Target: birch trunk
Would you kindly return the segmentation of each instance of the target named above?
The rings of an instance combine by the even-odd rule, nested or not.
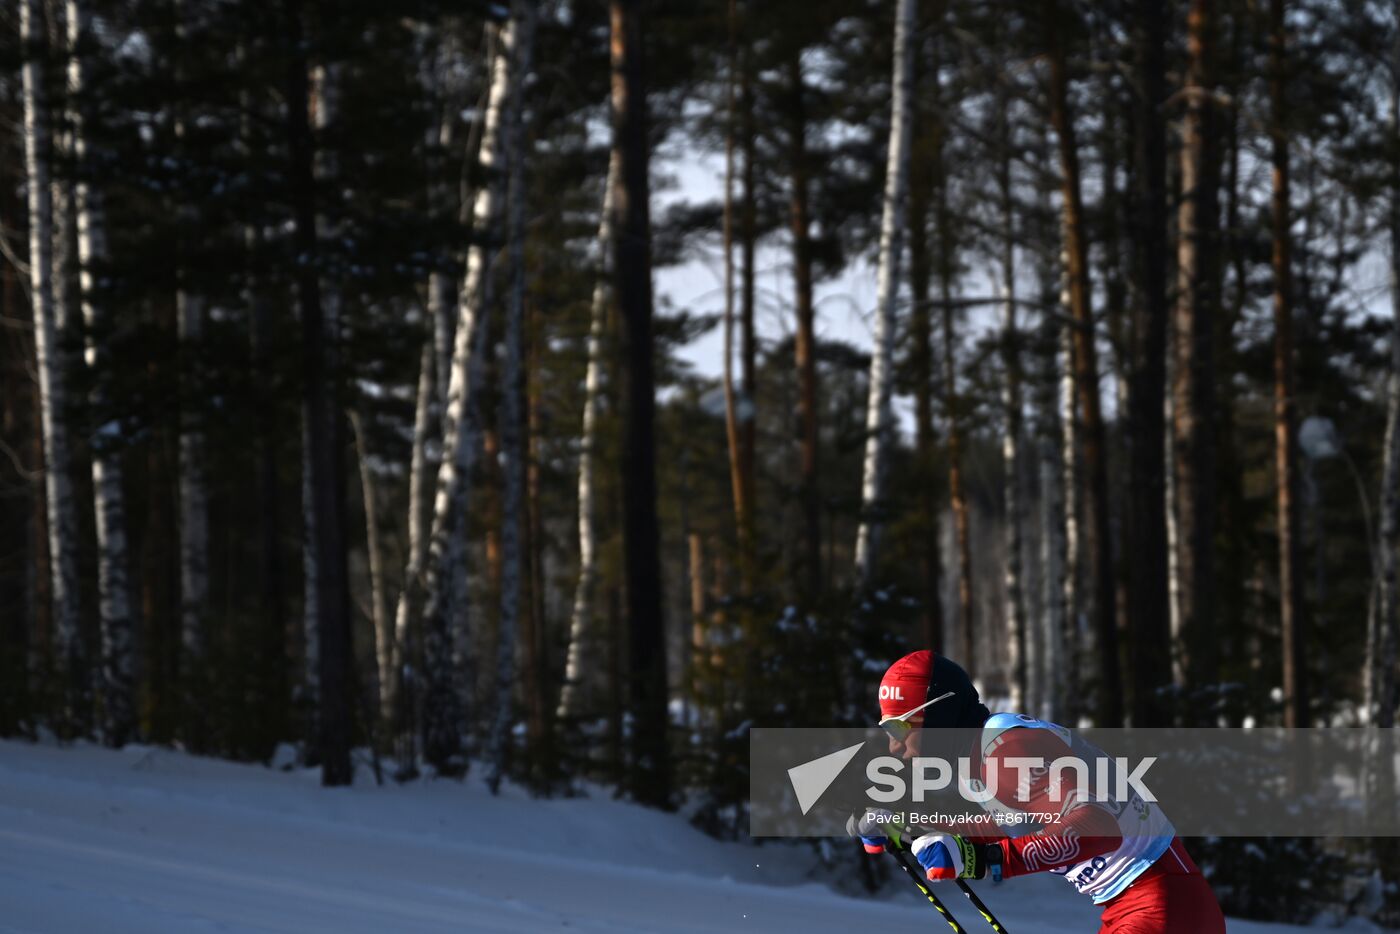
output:
[[[607,318],[613,230],[612,226],[613,192],[618,182],[618,161],[615,156],[610,158],[598,231],[599,270],[592,296],[590,328],[587,344],[587,362],[578,477],[579,576],[576,583],[570,622],[564,681],[557,713],[559,719],[575,717],[580,713],[584,695],[583,672],[593,653],[594,599],[597,577],[596,507],[594,493],[594,478],[604,341]]]
[[[486,782],[492,793],[497,793],[504,774],[514,711],[514,679],[523,579],[526,569],[524,525],[527,440],[525,402],[525,211],[527,194],[525,168],[527,153],[524,122],[524,89],[531,65],[536,8],[533,0],[514,0],[506,50],[510,71],[503,149],[508,174],[507,247],[510,282],[504,333],[505,343],[502,377],[501,441],[504,484],[502,527],[502,566],[500,620],[495,671],[495,712],[489,744]]]
[[[1057,723],[1066,713],[1068,661],[1065,636],[1072,628],[1067,620],[1067,596],[1073,550],[1067,539],[1072,517],[1064,494],[1073,486],[1066,480],[1065,437],[1060,404],[1060,388],[1057,382],[1057,347],[1061,330],[1057,314],[1048,313],[1043,316],[1041,342],[1045,350],[1045,371],[1039,381],[1038,409],[1041,427],[1038,445],[1040,502],[1041,617],[1039,626],[1038,655],[1041,689],[1040,715]],[[1047,262],[1040,269],[1042,295],[1055,296],[1059,288],[1053,266]]]
[[[380,706],[380,718],[388,717],[390,703],[390,688],[393,678],[393,629],[386,605],[381,534],[378,515],[378,498],[363,414],[352,409],[349,414],[358,460],[366,528],[366,546],[371,596],[371,622],[375,640],[376,672],[376,691]]]
[[[470,477],[480,449],[479,426],[468,411],[479,389],[489,336],[489,271],[492,253],[482,238],[497,235],[501,202],[501,119],[510,89],[508,26],[492,59],[492,78],[485,110],[479,160],[485,182],[476,193],[472,210],[473,243],[467,252],[466,268],[460,293],[443,426],[443,452],[436,479],[431,528],[425,572],[424,655],[426,686],[423,732],[425,757],[441,774],[460,774],[466,770],[460,751],[464,715],[454,683],[452,632],[455,624],[466,619],[465,567],[466,509],[470,493]]]
[[[1384,728],[1394,727],[1397,698],[1396,674],[1397,634],[1400,629],[1400,449],[1400,168],[1392,173],[1388,221],[1391,244],[1390,268],[1393,317],[1391,337],[1391,370],[1387,385],[1387,412],[1379,502],[1380,508],[1377,579],[1372,594],[1365,677],[1365,702],[1368,725]],[[1396,38],[1391,66],[1393,70],[1390,120],[1392,134],[1400,130],[1400,37]]]
[[[1021,381],[1016,310],[1015,218],[1011,171],[1011,134],[1008,115],[1010,103],[1003,91],[998,94],[998,134],[1003,153],[997,170],[1003,229],[1000,290],[1004,301],[1001,347],[1004,368],[1003,405],[1005,422],[1002,447],[1004,503],[1006,612],[1008,671],[1011,710],[1024,710],[1028,686],[1026,620],[1022,589],[1022,539],[1023,523],[1020,478],[1020,439],[1022,419]]]
[[[20,0],[20,27],[26,55],[22,70],[29,229],[30,284],[39,390],[39,410],[42,438],[53,626],[56,652],[64,699],[64,730],[77,732],[88,719],[88,671],[80,627],[77,552],[77,508],[70,481],[71,447],[67,414],[67,381],[53,292],[53,209],[49,154],[51,116],[43,76],[47,51],[42,0]]]
[[[87,30],[86,12],[76,0],[67,0],[68,88],[72,108],[69,117],[78,172],[74,192],[82,312],[85,329],[85,357],[93,385],[90,402],[96,418],[92,464],[98,548],[99,618],[102,647],[102,680],[103,739],[110,746],[121,746],[133,737],[136,727],[134,701],[134,636],[127,569],[128,561],[122,463],[123,426],[111,413],[106,385],[111,367],[109,341],[113,323],[98,292],[98,270],[107,260],[104,206],[99,191],[88,181],[86,168],[90,153],[85,129],[84,66],[79,54],[79,43]]]
[[[912,94],[912,46],[915,11],[914,0],[899,0],[896,11],[890,132],[881,227],[876,311],[870,372],[861,501],[861,517],[855,547],[856,578],[861,587],[870,585],[874,574],[882,523],[883,488],[890,447],[895,441],[892,407],[893,347],[895,332],[895,313],[904,227],[910,156],[910,117]]]
[[[422,577],[427,551],[427,537],[425,530],[429,522],[427,445],[436,397],[435,386],[435,342],[431,336],[425,340],[421,351],[409,476],[407,531],[408,539],[408,555],[393,624],[390,679],[387,684],[381,684],[381,691],[388,693],[384,716],[400,728],[404,726],[405,711],[402,707],[412,695],[412,676],[418,662],[414,636],[416,616],[422,594]]]

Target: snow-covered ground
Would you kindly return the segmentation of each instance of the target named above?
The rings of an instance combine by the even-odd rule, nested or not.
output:
[[[313,772],[281,772],[144,747],[121,750],[0,742],[0,931],[7,932],[332,932],[336,934],[487,931],[792,932],[947,931],[929,908],[900,886],[880,898],[851,899],[804,879],[803,856],[795,850],[716,843],[680,819],[605,798],[537,801],[512,788],[493,800],[476,780],[377,787],[364,780],[351,789],[321,790]],[[1058,878],[1036,877],[977,888],[1015,934],[1096,931],[1098,913]],[[953,888],[945,899],[970,931],[988,930]],[[1231,922],[1229,931],[1250,934],[1298,930],[1290,927]]]

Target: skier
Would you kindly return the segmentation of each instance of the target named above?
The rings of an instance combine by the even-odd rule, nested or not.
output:
[[[993,877],[1008,877],[1043,871],[1059,874],[1104,909],[1100,934],[1225,934],[1224,918],[1212,890],[1160,808],[1132,791],[1128,802],[1104,801],[1076,792],[1050,794],[1048,769],[1035,772],[1028,787],[1017,787],[1021,773],[1009,761],[1021,756],[1050,763],[1064,755],[1091,761],[1105,754],[1063,727],[1021,714],[990,714],[966,672],[950,659],[923,650],[902,657],[888,669],[880,685],[881,726],[889,735],[890,753],[909,760],[920,754],[921,730],[959,728],[979,737],[973,745],[969,775],[980,775],[983,789],[995,794],[982,805],[999,829],[995,835],[967,835],[940,830],[917,837],[910,847],[930,880],[981,879],[991,870]],[[853,827],[870,854],[884,852],[890,813],[871,808]],[[1055,821],[1040,827],[1014,819],[1047,812],[1056,814]],[[1022,833],[1002,834],[1003,826]]]

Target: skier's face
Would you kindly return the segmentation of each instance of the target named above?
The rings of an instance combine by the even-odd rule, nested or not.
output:
[[[921,731],[918,724],[915,724],[915,728],[904,735],[902,740],[891,736],[889,740],[889,754],[908,760],[918,756],[920,752],[920,741]]]

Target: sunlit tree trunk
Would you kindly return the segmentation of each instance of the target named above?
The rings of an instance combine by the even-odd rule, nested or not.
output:
[[[1294,362],[1290,226],[1291,222],[1286,86],[1287,42],[1283,0],[1270,0],[1269,81],[1271,111],[1270,123],[1272,175],[1271,199],[1274,339],[1274,419],[1276,500],[1279,552],[1280,608],[1283,667],[1284,721],[1287,727],[1309,726],[1302,586],[1299,576],[1299,512]]]
[[[468,409],[479,391],[489,338],[489,278],[492,251],[484,238],[498,236],[504,183],[501,122],[510,90],[509,37],[502,35],[492,61],[492,77],[484,116],[479,161],[484,182],[475,194],[472,212],[473,241],[467,252],[466,269],[460,291],[448,390],[448,403],[443,420],[443,453],[437,476],[425,574],[424,643],[425,692],[423,733],[425,758],[441,774],[461,774],[466,768],[461,752],[464,710],[454,682],[452,633],[455,621],[466,619],[466,515],[472,471],[480,450],[479,428]]]
[[[523,583],[528,556],[524,554],[524,521],[526,509],[524,489],[527,442],[525,399],[525,204],[527,192],[525,185],[524,85],[531,66],[535,11],[534,0],[514,0],[504,53],[509,57],[510,87],[505,118],[503,149],[508,174],[507,239],[509,279],[504,336],[504,357],[502,370],[501,465],[504,481],[502,520],[502,565],[500,619],[494,675],[496,704],[489,745],[486,781],[494,795],[504,774],[514,710],[515,659]]]
[[[112,412],[108,385],[112,370],[110,343],[114,321],[107,312],[97,279],[107,260],[106,219],[100,191],[86,178],[91,156],[84,100],[84,64],[79,53],[80,41],[87,30],[86,11],[74,0],[67,0],[69,120],[73,138],[73,156],[80,169],[73,188],[83,321],[85,328],[85,356],[93,388],[89,399],[95,418],[92,467],[98,544],[99,618],[102,648],[101,684],[104,742],[119,747],[132,738],[136,728],[134,695],[135,635],[129,588],[126,514],[122,467],[123,427]]]
[[[813,266],[810,212],[810,170],[806,139],[807,128],[805,80],[800,50],[794,50],[786,65],[790,97],[788,134],[790,171],[790,201],[789,218],[792,240],[796,329],[794,345],[798,387],[798,414],[800,445],[799,496],[802,524],[800,590],[811,600],[822,591],[820,496],[818,481],[819,443],[818,418],[818,380],[815,356],[815,311],[813,293]]]
[[[884,477],[888,468],[889,448],[895,441],[892,405],[894,322],[906,209],[905,201],[908,184],[912,90],[912,45],[914,25],[914,0],[899,0],[896,10],[891,115],[881,227],[877,292],[866,423],[866,440],[861,493],[861,516],[855,548],[856,578],[861,585],[869,585],[875,572],[882,519]]]
[[[22,72],[25,154],[29,224],[29,266],[34,340],[39,386],[39,410],[42,438],[51,598],[56,660],[63,693],[62,726],[68,733],[82,728],[89,720],[87,659],[80,630],[77,513],[70,477],[71,449],[66,372],[52,278],[54,225],[50,165],[51,116],[44,79],[44,63],[47,53],[42,0],[20,0],[20,35],[26,49]]]
[[[1082,432],[1081,444],[1084,472],[1084,508],[1088,580],[1092,588],[1092,615],[1097,661],[1097,724],[1103,727],[1121,724],[1122,685],[1118,659],[1104,425],[1102,419],[1088,264],[1088,248],[1080,184],[1079,158],[1072,116],[1069,110],[1067,65],[1059,39],[1059,5],[1057,0],[1047,0],[1045,6],[1050,52],[1050,118],[1059,141],[1066,258],[1072,328],[1072,360]]]
[[[1178,218],[1178,302],[1174,313],[1172,401],[1177,590],[1185,683],[1201,689],[1217,681],[1217,634],[1214,624],[1214,434],[1211,422],[1214,409],[1212,316],[1218,309],[1219,269],[1218,191],[1219,158],[1214,95],[1214,0],[1192,0],[1188,16],[1188,61],[1182,129],[1182,196]]]
[[[422,578],[427,552],[427,527],[431,519],[427,494],[430,484],[427,448],[436,396],[436,362],[435,343],[430,335],[424,341],[420,357],[409,471],[407,530],[407,559],[393,623],[390,681],[381,685],[381,692],[388,694],[384,714],[400,731],[407,727],[401,705],[409,702],[413,686],[411,682],[418,663],[414,633],[422,596]]]
[[[614,189],[618,184],[618,161],[615,154],[610,158],[597,237],[599,268],[592,295],[590,326],[587,343],[587,362],[578,472],[578,511],[579,567],[571,613],[564,679],[557,714],[560,720],[580,714],[585,696],[585,670],[597,661],[594,628],[594,600],[598,575],[595,490],[595,473],[598,439],[598,419],[601,396],[602,369],[610,289],[609,282],[612,257],[612,202]]]

